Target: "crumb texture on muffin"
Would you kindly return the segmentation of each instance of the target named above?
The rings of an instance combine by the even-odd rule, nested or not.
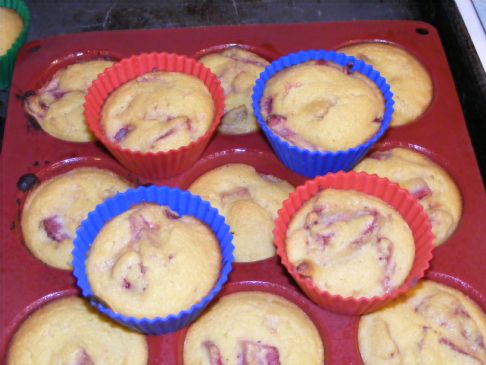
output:
[[[479,306],[468,297],[456,289],[431,281],[422,281],[415,288],[377,312],[363,316],[360,321],[358,338],[360,352],[365,365],[475,365],[486,364],[486,350],[485,346],[486,326],[486,316]]]
[[[225,112],[218,131],[228,134],[242,134],[252,132],[259,128],[252,110],[251,99],[252,90],[256,80],[269,62],[252,52],[243,49],[239,47],[231,47],[219,52],[211,53],[198,60],[210,69],[217,77],[220,81],[224,90],[225,98]]]
[[[108,67],[114,64],[112,61],[102,60],[91,60],[70,65],[56,72],[49,82],[48,82],[33,95],[26,99],[25,106],[27,112],[34,117],[45,132],[56,138],[68,141],[77,142],[86,142],[94,140],[94,136],[91,133],[83,115],[84,111],[84,102],[87,91],[93,81]]]
[[[52,178],[43,182],[28,195],[22,211],[21,222],[23,237],[26,245],[35,257],[52,267],[67,270],[71,269],[73,242],[77,230],[80,224],[95,207],[109,197],[130,187],[129,183],[111,171],[92,167],[80,167]]]
[[[153,204],[139,204],[109,221],[100,231],[89,250],[86,265],[87,276],[93,293],[114,311],[126,316],[154,318],[179,313],[197,303],[211,291],[219,276],[221,264],[221,252],[216,238],[210,228],[192,216],[180,216],[168,208]]]
[[[385,177],[397,183],[415,197],[423,207],[429,218],[432,226],[432,231],[435,237],[434,245],[438,246],[446,241],[456,228],[460,219],[462,210],[462,202],[460,193],[455,183],[445,170],[420,153],[406,148],[395,148],[385,151],[376,151],[360,162],[353,170],[361,171]]]
[[[17,12],[11,9],[0,7],[0,35],[1,33],[0,42],[0,56],[5,55],[15,42],[19,36],[22,30],[23,26],[23,21]]]
[[[358,58],[369,64],[378,71],[386,79],[390,86],[395,101],[393,119],[392,117],[391,126],[398,126],[407,124],[416,121],[429,105],[432,99],[433,93],[433,88],[432,81],[427,71],[421,63],[412,55],[403,49],[393,45],[384,43],[362,43],[360,44],[352,45],[339,49],[338,51]]]
[[[115,365],[123,364],[138,365],[146,365],[148,360],[148,349],[145,337],[135,332],[129,330],[102,316],[83,299],[75,297],[68,297],[62,299],[58,299],[41,307],[22,323],[11,343],[8,354],[7,365],[46,365],[57,364],[90,365],[98,364]]]
[[[334,64],[308,62],[287,68],[277,73],[267,82],[261,101],[261,112],[263,118],[274,133],[291,144],[304,149],[331,151],[345,150],[360,145],[372,137],[379,129],[384,113],[384,99],[380,91],[373,82],[358,72],[351,73],[345,68],[341,68]]]
[[[326,189],[304,203],[291,220],[287,233],[286,248],[288,259],[302,277],[310,279],[319,289],[346,297],[370,297],[384,295],[393,291],[404,282],[412,267],[415,255],[414,239],[411,230],[398,212],[381,200],[357,191]]]
[[[244,164],[227,164],[212,170],[199,177],[189,188],[192,193],[200,196],[211,203],[226,219],[234,235],[234,242],[235,250],[234,254],[236,262],[247,262],[261,260],[273,256],[275,252],[272,233],[278,210],[293,188],[290,184],[271,175],[260,174],[251,166]]]
[[[140,76],[135,79],[124,84],[111,93],[103,106],[101,116],[101,124],[109,140],[123,148],[135,151],[150,152],[157,152],[173,150],[188,145],[202,136],[208,131],[213,120],[215,111],[212,96],[202,81],[196,77],[176,72],[152,72]]]
[[[277,295],[260,292],[238,292],[223,297],[199,318],[188,330],[184,344],[184,365],[191,365],[207,364],[212,365],[233,365],[248,364],[283,365],[303,364],[310,365],[322,365],[324,361],[324,348],[317,329],[307,315],[295,304]]]

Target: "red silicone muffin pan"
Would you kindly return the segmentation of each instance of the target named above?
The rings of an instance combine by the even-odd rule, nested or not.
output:
[[[29,178],[20,178],[26,174],[39,174],[40,180],[53,169],[57,172],[61,161],[62,169],[98,157],[111,166],[118,165],[99,142],[74,143],[57,140],[42,131],[25,113],[22,104],[24,97],[40,86],[60,67],[96,57],[118,59],[145,52],[170,52],[198,57],[214,47],[229,44],[243,44],[267,58],[307,49],[335,49],[345,44],[364,41],[383,41],[399,45],[420,60],[429,72],[433,81],[434,95],[430,106],[415,123],[390,129],[381,140],[381,149],[399,145],[415,149],[430,157],[448,171],[460,189],[463,201],[463,213],[457,229],[445,244],[435,249],[431,267],[426,276],[461,290],[473,298],[486,311],[486,264],[486,239],[482,231],[486,202],[483,186],[453,81],[437,31],[429,24],[412,21],[373,21],[365,22],[293,24],[278,25],[226,26],[200,28],[118,31],[67,35],[28,43],[19,51],[10,94],[2,154],[2,235],[0,272],[1,296],[0,318],[2,363],[6,358],[9,341],[23,319],[37,307],[60,296],[78,293],[71,272],[53,269],[34,258],[23,244],[19,226],[20,209],[26,193],[17,186],[28,187]],[[261,290],[279,294],[297,303],[315,323],[323,339],[327,365],[362,364],[356,340],[359,317],[336,314],[319,308],[303,294],[276,257],[258,262],[234,264],[229,283],[220,296],[238,290]],[[253,165],[259,172],[284,178],[294,185],[302,184],[306,180],[285,168],[275,156],[261,133],[252,133],[247,135],[235,136],[216,134],[201,158],[195,165],[179,175],[166,180],[150,180],[119,171],[128,179],[139,184],[153,183],[186,188],[201,174],[224,163],[241,162]],[[185,330],[169,335],[148,337],[150,364],[180,364]]]

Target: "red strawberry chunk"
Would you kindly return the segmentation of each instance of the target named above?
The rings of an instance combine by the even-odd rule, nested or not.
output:
[[[166,139],[172,136],[178,132],[183,128],[186,128],[189,132],[190,135],[193,136],[195,132],[190,119],[185,117],[179,117],[184,119],[182,120],[181,120],[156,138],[153,143],[153,145],[158,142],[162,140]],[[177,118],[173,118],[171,119],[175,119]]]
[[[176,213],[169,209],[165,209],[164,212],[166,217],[170,220],[176,220],[180,218],[180,216]]]
[[[314,144],[310,143],[287,126],[286,117],[274,114],[269,117],[268,121],[268,125],[271,130],[277,135],[295,145],[301,148],[312,150],[316,150],[317,148]]]
[[[237,187],[235,189],[221,193],[220,196],[223,203],[225,205],[233,201],[238,200],[249,199],[251,195],[250,194],[249,190],[245,187]]]
[[[242,343],[243,353],[242,365],[280,365],[279,354],[278,350],[275,346],[266,345],[253,341],[243,341]]]
[[[266,115],[270,115],[272,113],[273,107],[273,98],[271,97],[267,97],[262,100],[262,107],[263,111]]]
[[[366,235],[375,232],[379,227],[379,221],[380,215],[378,211],[376,210],[367,210],[368,214],[372,216],[373,217],[372,221],[365,229],[362,233]]]
[[[481,359],[480,359],[472,353],[460,347],[460,346],[453,342],[449,339],[443,337],[439,339],[439,343],[448,347],[453,351],[465,356],[466,356],[478,361],[480,363],[482,363]]]
[[[206,349],[209,359],[210,365],[224,365],[220,352],[219,347],[216,345],[211,341],[206,341],[202,344],[205,349]]]
[[[408,189],[411,195],[413,195],[416,199],[420,200],[432,194],[432,190],[429,187],[425,180],[418,178],[416,182],[413,183],[415,184]]]
[[[311,264],[309,261],[303,260],[305,261],[301,261],[295,268],[296,270],[301,276],[306,277],[311,277],[313,272],[312,262]]]
[[[130,229],[132,233],[132,241],[139,241],[143,233],[148,231],[148,232],[157,230],[160,228],[158,225],[146,220],[142,214],[134,212],[129,216]]]
[[[132,130],[133,129],[131,125],[126,125],[118,130],[114,137],[113,137],[115,141],[119,143],[120,142],[126,138],[126,137]]]
[[[92,359],[84,349],[79,353],[79,354],[76,359],[76,365],[95,365],[94,361]]]
[[[264,174],[260,173],[259,176],[264,180],[271,183],[279,183],[283,181],[279,178],[272,175],[266,174]]]
[[[321,234],[316,234],[316,235],[315,239],[317,244],[319,245],[321,249],[325,249],[330,243],[335,234],[334,232],[327,232],[329,233]]]
[[[60,242],[66,239],[71,239],[70,235],[66,232],[66,228],[63,222],[61,217],[59,215],[55,215],[44,219],[41,222],[43,228],[50,239],[56,242]]]
[[[392,156],[392,152],[390,151],[375,151],[377,152],[373,152],[369,157],[369,158],[382,161],[382,160],[386,160],[390,158]]]
[[[122,284],[123,288],[128,289],[130,289],[132,285],[131,285],[130,281],[129,281],[125,278],[124,277],[123,282]]]
[[[244,64],[249,64],[254,65],[259,67],[264,68],[268,65],[267,64],[255,59],[243,58],[235,55],[234,55],[227,56],[227,57],[237,62],[240,62]]]
[[[275,114],[273,114],[269,116],[268,124],[270,128],[275,129],[283,129],[283,125],[284,125],[286,121],[286,117],[284,116],[279,115]]]
[[[155,141],[156,142],[164,139],[174,134],[178,128],[177,126],[168,130],[164,133],[158,137],[157,138]]]
[[[380,237],[377,242],[378,246],[379,260],[384,267],[383,287],[386,293],[391,292],[394,288],[391,283],[392,277],[396,269],[396,264],[393,259],[394,249],[394,245],[389,239],[384,237]]]
[[[287,97],[290,92],[294,89],[301,87],[303,85],[300,83],[290,83],[285,86],[284,93],[284,97]]]

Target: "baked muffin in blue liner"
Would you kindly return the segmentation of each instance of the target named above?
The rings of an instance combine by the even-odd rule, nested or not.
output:
[[[178,330],[195,320],[220,291],[227,280],[232,268],[234,247],[232,243],[233,237],[223,217],[207,202],[187,191],[183,191],[175,188],[151,186],[131,189],[107,199],[93,210],[81,224],[76,233],[73,252],[73,273],[84,297],[103,314],[120,323],[132,329],[146,334],[157,335],[173,332]],[[179,215],[190,215],[207,225],[214,234],[219,244],[222,259],[219,276],[212,290],[201,300],[188,309],[170,315],[166,317],[146,318],[127,317],[113,311],[94,295],[88,280],[85,264],[90,247],[103,226],[113,218],[123,213],[136,205],[144,203],[153,203],[168,207]]]
[[[390,87],[384,78],[368,64],[351,56],[332,51],[318,50],[301,51],[284,56],[273,62],[262,72],[253,89],[252,102],[254,113],[260,126],[278,158],[290,169],[309,178],[342,170],[347,171],[352,169],[367,152],[383,135],[388,128],[392,118],[394,102]],[[378,130],[370,139],[355,147],[345,150],[335,151],[309,150],[291,144],[274,133],[263,118],[261,113],[262,99],[267,81],[279,72],[287,68],[310,61],[331,62],[343,67],[350,73],[359,72],[373,82],[383,95],[385,107],[383,116]]]

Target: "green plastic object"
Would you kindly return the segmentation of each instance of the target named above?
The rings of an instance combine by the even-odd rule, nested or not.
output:
[[[5,55],[0,56],[0,89],[5,89],[9,87],[17,54],[21,46],[25,43],[30,23],[30,15],[27,5],[21,0],[0,0],[0,7],[12,9],[16,11],[23,20],[23,27],[20,34],[14,43]]]

